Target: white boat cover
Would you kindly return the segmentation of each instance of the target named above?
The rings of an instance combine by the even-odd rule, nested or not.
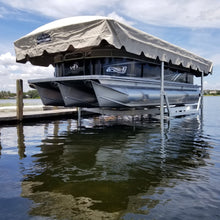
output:
[[[119,49],[123,47],[129,52],[134,54],[139,55],[143,52],[146,57],[153,59],[159,58],[161,61],[170,62],[176,65],[181,65],[187,68],[191,68],[207,74],[212,72],[212,62],[158,38],[108,17],[86,16],[80,17],[72,17],[58,20],[47,24],[38,28],[32,32],[14,42],[17,62],[21,62],[24,63],[28,61],[35,65],[46,66],[53,63],[53,59],[56,54],[67,51],[70,46],[76,49],[90,48],[95,46],[99,46],[102,40],[106,40],[111,45]]]

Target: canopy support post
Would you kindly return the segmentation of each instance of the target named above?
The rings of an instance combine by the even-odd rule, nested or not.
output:
[[[201,96],[201,102],[200,106],[201,112],[201,116],[203,113],[203,102],[204,88],[204,84],[203,86],[204,82],[204,71],[202,71],[201,76],[201,90],[200,94]]]
[[[78,107],[77,110],[78,115],[77,122],[77,128],[79,128],[80,130],[81,126],[81,107]]]
[[[166,94],[165,93],[164,91],[164,98],[166,103],[168,115],[170,118],[171,114],[170,107],[168,98]]]
[[[160,118],[161,126],[163,126],[164,120],[164,61],[162,61],[161,64],[161,83],[160,98]]]

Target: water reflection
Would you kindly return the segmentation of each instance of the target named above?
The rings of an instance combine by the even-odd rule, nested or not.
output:
[[[2,146],[1,139],[2,139],[1,136],[1,127],[0,129],[0,157],[1,155]]]
[[[23,126],[20,122],[17,126],[17,138],[18,154],[20,159],[24,159],[22,158],[26,157],[25,152],[25,142],[24,137],[25,139],[24,133]]]
[[[44,134],[39,145],[35,146],[40,150],[31,156],[32,160],[28,167],[22,167],[23,182],[21,196],[35,202],[28,212],[30,216],[44,216],[59,219],[96,219],[107,218],[114,219],[123,218],[127,219],[144,217],[161,202],[158,195],[164,194],[164,187],[173,188],[177,181],[196,181],[202,177],[195,169],[206,165],[206,160],[209,156],[208,152],[209,144],[202,139],[201,122],[197,117],[190,117],[174,120],[162,130],[158,123],[149,123],[136,124],[135,130],[131,127],[120,123],[115,125],[105,122],[105,126],[92,127],[98,121],[85,120],[84,123],[89,127],[76,131],[76,121],[72,120],[64,121],[56,121],[52,124],[37,125],[43,128]],[[17,141],[19,158],[24,158],[28,143],[24,134],[24,129],[23,125],[17,125],[17,132],[18,137]],[[154,195],[154,199],[149,198]],[[172,200],[172,194],[169,199]]]

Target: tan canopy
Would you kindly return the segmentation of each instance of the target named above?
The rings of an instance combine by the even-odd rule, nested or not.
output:
[[[142,53],[148,58],[155,59],[159,58],[162,61],[167,62],[171,62],[176,65],[181,65],[187,68],[191,68],[207,74],[212,72],[212,62],[165,41],[110,18],[104,17],[74,17],[62,19],[52,22],[41,27],[21,38],[14,43],[17,62],[24,63],[28,61],[35,65],[46,66],[54,63],[54,56],[71,48],[78,49],[90,48],[95,46],[99,46],[102,40],[106,40],[111,45],[119,49],[123,47],[129,52],[138,55]]]

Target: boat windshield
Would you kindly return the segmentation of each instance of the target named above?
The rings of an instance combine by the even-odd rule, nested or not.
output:
[[[80,59],[79,59],[56,63],[55,68],[55,77],[69,76],[88,75],[105,75],[131,77],[141,77],[153,79],[160,79],[161,69],[159,65],[147,63],[147,62],[137,60],[133,60],[129,58],[120,58],[109,57],[105,58]],[[187,73],[181,72],[175,69],[165,68],[164,75],[165,73],[165,80],[169,81],[189,83],[193,83],[193,75]]]

